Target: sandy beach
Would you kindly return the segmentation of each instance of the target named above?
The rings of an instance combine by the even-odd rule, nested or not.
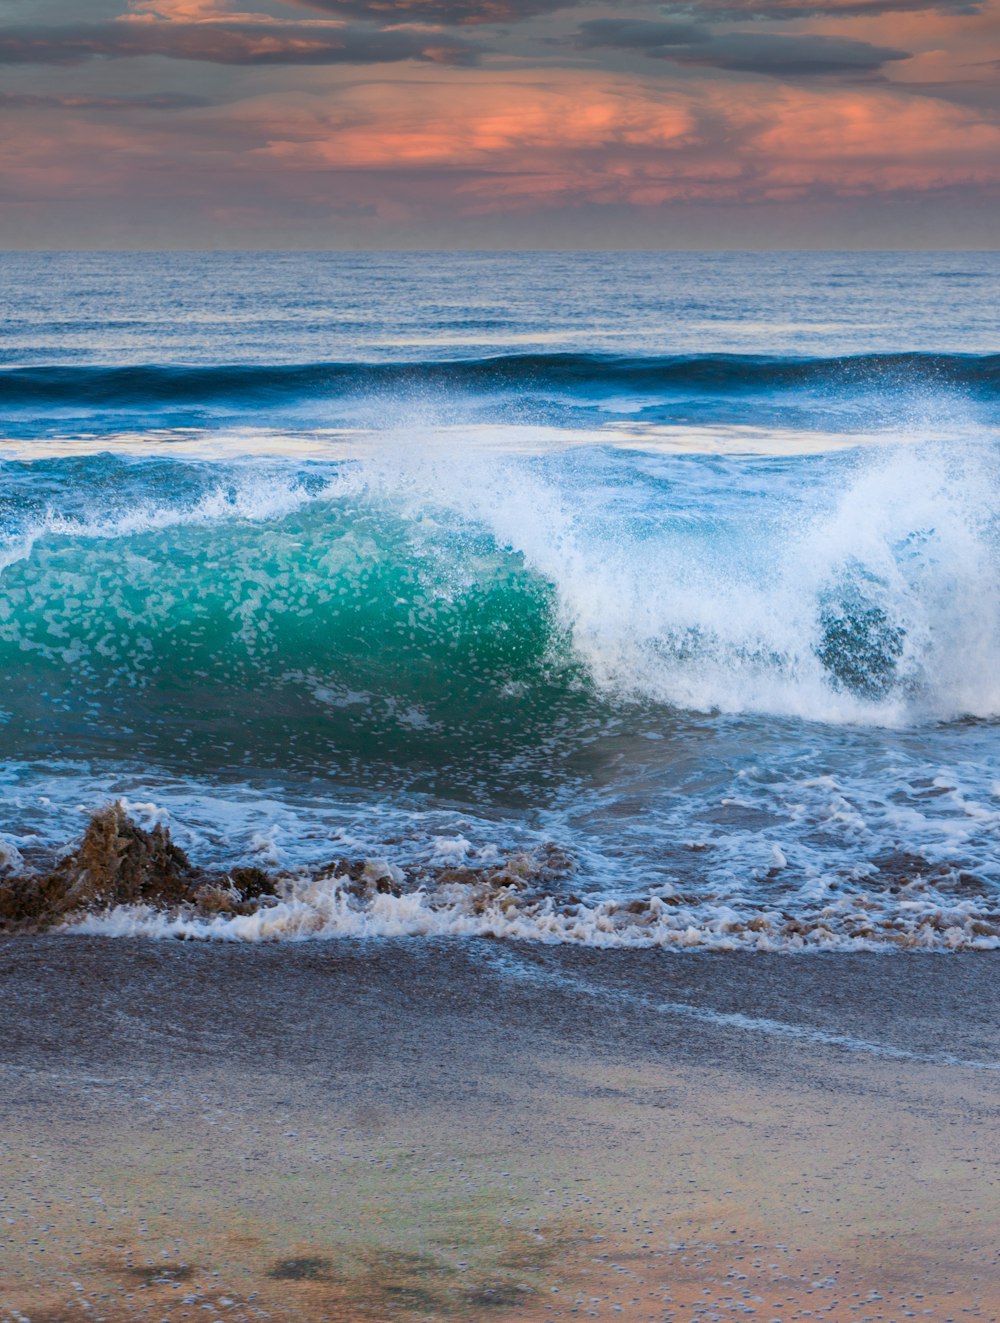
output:
[[[486,942],[331,942],[251,948],[48,935],[0,944],[3,1008],[0,1168],[0,1318],[5,1323],[65,1320],[522,1320],[580,1318],[647,1320],[996,1320],[1000,1315],[996,1222],[1000,1196],[995,1140],[1000,1077],[998,956],[829,955],[808,957],[602,952]]]

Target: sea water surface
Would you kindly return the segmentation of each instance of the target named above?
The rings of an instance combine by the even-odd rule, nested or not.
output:
[[[360,933],[473,933],[607,945],[815,948],[998,947],[1000,935],[1000,254],[0,254],[0,849],[9,866],[77,838],[91,810],[119,798],[144,825],[162,821],[199,863],[257,863],[290,874],[281,901],[255,917],[203,919],[133,910],[87,921],[91,930],[263,939]],[[337,856],[378,858],[441,883],[360,901],[314,870]],[[563,865],[533,872],[529,895],[474,893],[460,873],[516,854],[542,861],[555,845]]]

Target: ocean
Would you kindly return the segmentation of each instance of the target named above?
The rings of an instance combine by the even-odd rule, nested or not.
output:
[[[603,253],[0,254],[0,855],[11,869],[78,839],[90,812],[117,799],[145,828],[162,822],[192,858],[208,866],[256,865],[282,874],[280,895],[254,915],[202,915],[132,906],[82,920],[86,931],[246,940],[453,934],[612,947],[929,950],[1000,947],[1000,254],[975,253]],[[359,895],[328,864],[358,859],[394,883]]]

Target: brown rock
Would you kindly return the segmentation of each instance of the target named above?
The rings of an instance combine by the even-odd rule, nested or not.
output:
[[[169,830],[158,823],[150,833],[138,826],[128,815],[119,802],[93,814],[78,850],[60,864],[54,873],[66,881],[66,909],[104,907],[139,902],[175,904],[190,899],[190,886],[196,875],[184,852],[171,841]]]

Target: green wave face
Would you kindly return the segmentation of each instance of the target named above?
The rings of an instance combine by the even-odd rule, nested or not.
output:
[[[487,771],[530,749],[543,766],[544,749],[563,718],[578,717],[591,701],[555,616],[552,589],[484,534],[416,523],[373,503],[321,500],[280,519],[187,525],[116,537],[47,535],[3,573],[0,612],[0,663],[7,678],[5,744],[9,755],[116,756],[239,769],[255,765],[326,777],[343,772],[356,779],[362,760],[377,780],[381,763],[418,771],[461,762]]]

